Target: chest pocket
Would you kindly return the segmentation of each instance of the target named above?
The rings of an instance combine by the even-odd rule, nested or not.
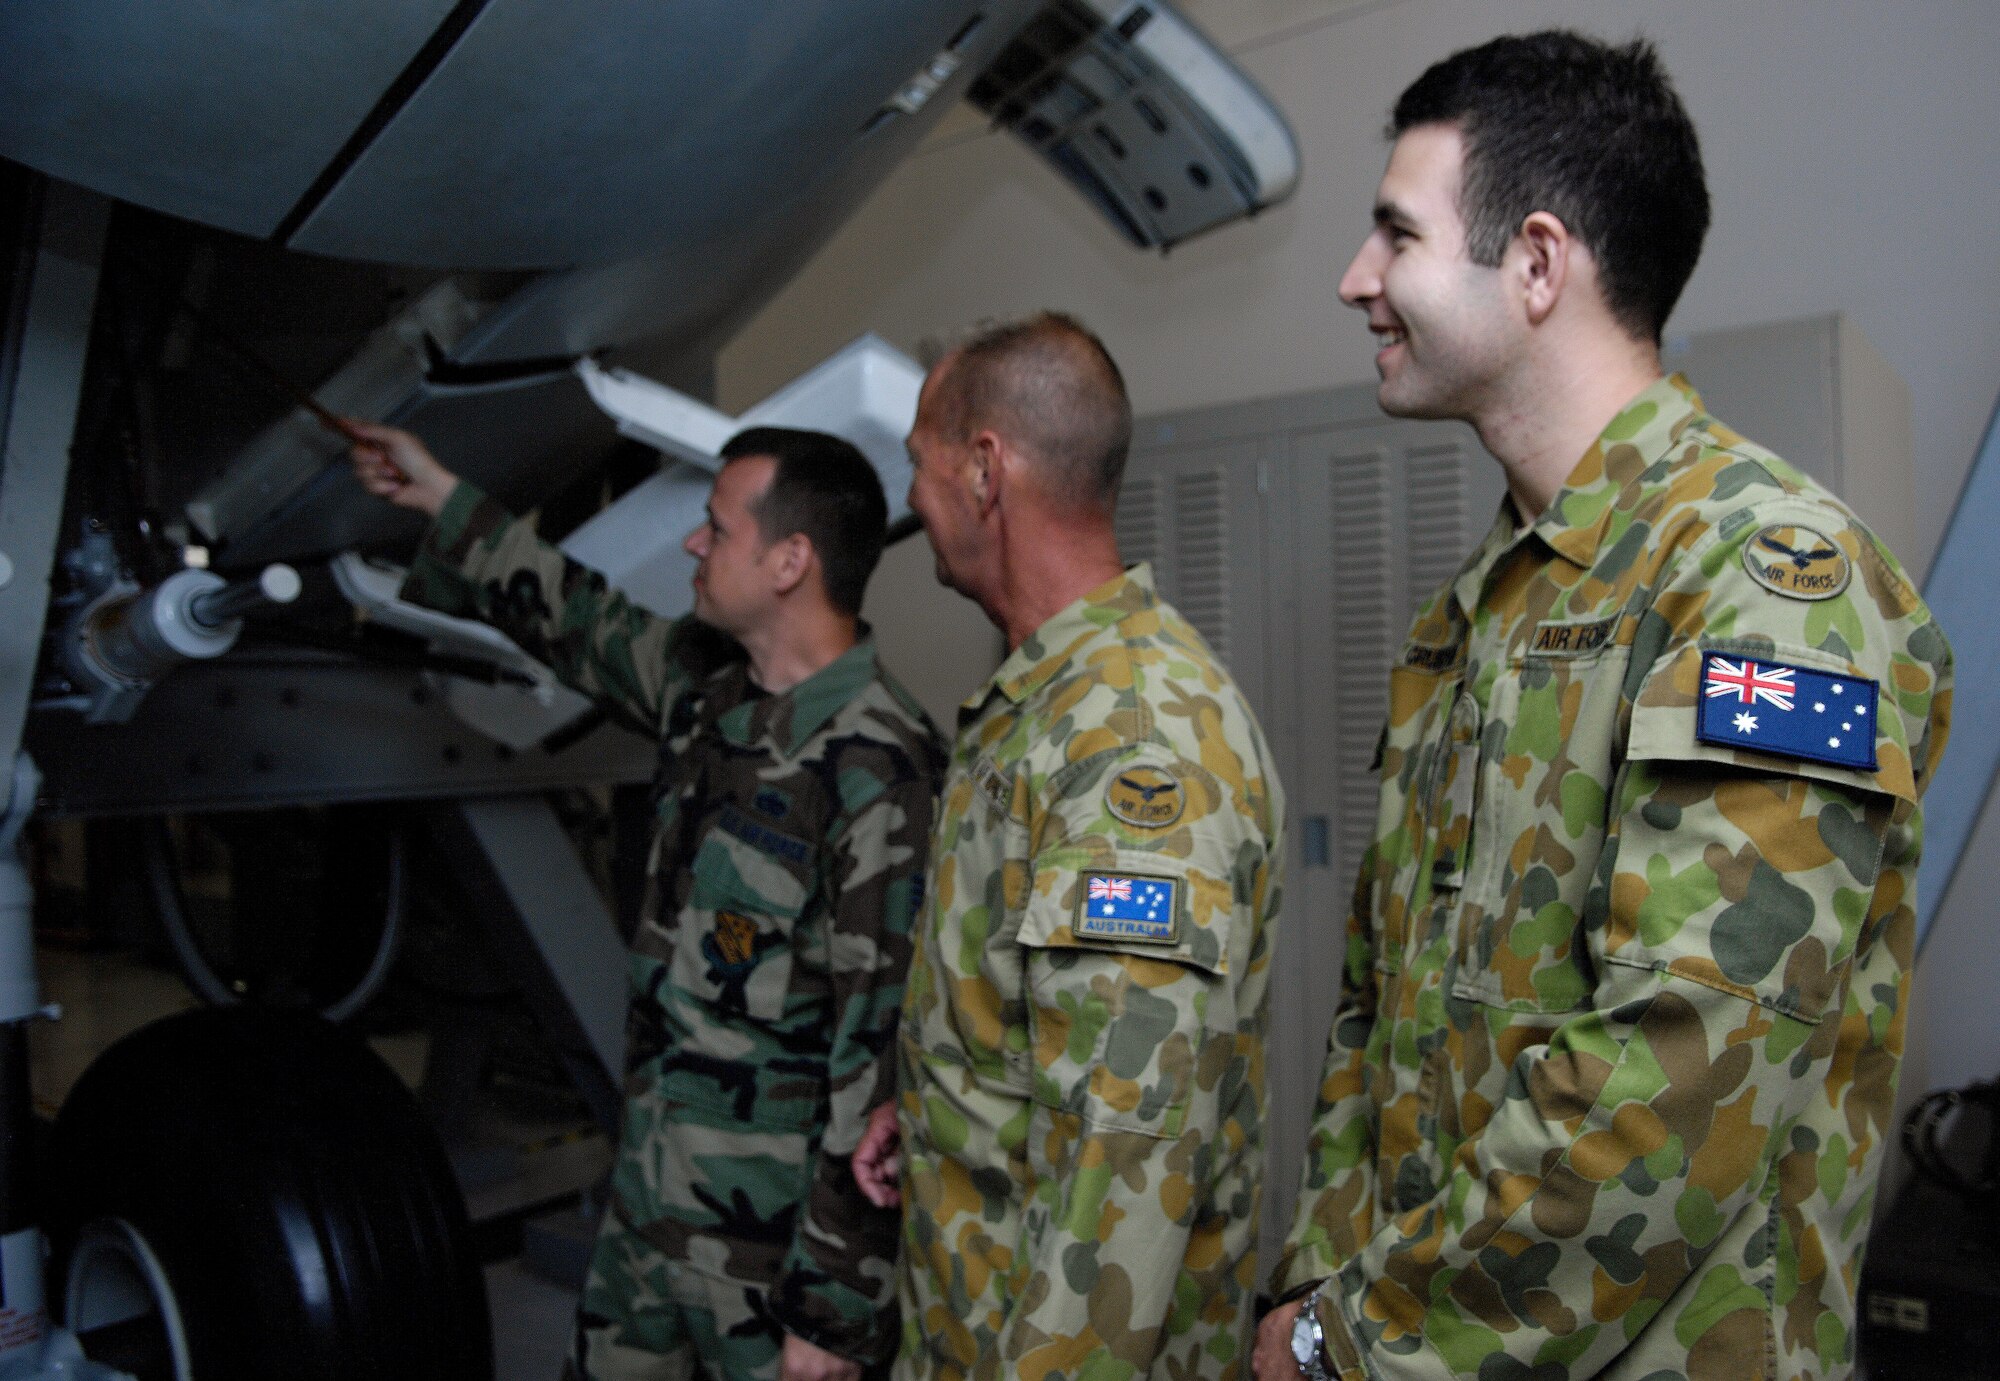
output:
[[[691,885],[677,928],[669,980],[675,988],[724,1014],[775,1023],[786,1016],[800,943],[797,924],[812,891],[816,860],[811,846],[802,839],[776,831],[739,806],[725,803],[702,834],[690,871]]]
[[[1604,843],[1611,767],[1619,732],[1619,713],[1629,647],[1608,645],[1574,656],[1525,655],[1494,680],[1481,746],[1474,834],[1480,841],[1467,875],[1467,904],[1458,919],[1456,996],[1517,1012],[1568,1013],[1586,1004],[1590,983],[1576,945],[1577,928]]]
[[[1481,716],[1476,698],[1461,683],[1447,699],[1449,709],[1444,716],[1443,733],[1429,765],[1430,783],[1425,807],[1427,834],[1431,843],[1430,882],[1434,892],[1463,890],[1475,843],[1474,812],[1478,797],[1481,739]]]
[[[1442,877],[1450,886],[1457,886],[1463,848],[1470,841],[1463,829],[1458,832],[1457,851],[1446,850],[1441,861],[1440,815],[1450,813],[1439,797],[1461,789],[1470,792],[1471,775],[1453,770],[1449,717],[1462,680],[1458,669],[1435,671],[1406,663],[1390,670],[1391,707],[1376,755],[1381,795],[1376,830],[1379,864],[1369,911],[1383,918],[1384,931],[1379,948],[1393,969],[1431,941],[1427,934],[1412,932],[1413,919],[1425,913],[1443,861]]]

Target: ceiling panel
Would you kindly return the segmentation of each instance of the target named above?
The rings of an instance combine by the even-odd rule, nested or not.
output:
[[[860,143],[862,127],[918,69],[946,46],[980,7],[978,0],[800,0],[754,5],[728,0],[638,6],[616,0],[491,0],[442,63],[355,162],[290,242],[299,249],[416,264],[524,268],[611,262],[661,246],[711,244],[788,208]],[[1020,3],[988,4],[986,10],[1021,12]]]
[[[107,4],[90,0],[15,0],[0,9],[0,155],[127,201],[248,235],[269,236],[338,153],[380,98],[453,8],[451,0],[235,0],[168,0]]]

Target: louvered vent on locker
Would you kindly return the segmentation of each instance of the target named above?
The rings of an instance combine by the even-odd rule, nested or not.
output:
[[[1466,527],[1466,479],[1467,453],[1457,445],[1415,447],[1408,451],[1404,464],[1406,511],[1404,545],[1407,581],[1403,621],[1406,627],[1420,606],[1458,571],[1471,547]]]
[[[1328,525],[1332,546],[1333,622],[1337,671],[1330,709],[1334,717],[1337,825],[1333,861],[1337,878],[1351,878],[1374,831],[1377,789],[1371,765],[1376,738],[1385,715],[1387,672],[1404,624],[1392,577],[1405,545],[1393,535],[1387,458],[1379,451],[1332,456],[1331,510]]]
[[[1175,574],[1173,603],[1209,644],[1218,657],[1226,663],[1230,655],[1227,479],[1225,470],[1216,468],[1178,473],[1173,477]]]
[[[1161,590],[1165,590],[1166,573],[1160,570],[1160,482],[1154,477],[1134,478],[1128,476],[1122,485],[1114,520],[1115,531],[1121,559],[1127,566],[1152,562]]]

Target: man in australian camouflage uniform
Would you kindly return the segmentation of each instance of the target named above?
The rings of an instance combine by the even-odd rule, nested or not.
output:
[[[1660,377],[1658,334],[1698,256],[1709,213],[1696,135],[1650,49],[1550,33],[1499,40],[1439,63],[1401,96],[1371,234],[1340,285],[1380,338],[1380,401],[1391,414],[1469,419],[1506,470],[1510,497],[1482,546],[1420,612],[1395,667],[1380,757],[1381,809],[1348,918],[1345,967],[1298,1210],[1257,1347],[1260,1378],[1830,1378],[1854,1367],[1856,1283],[1905,1026],[1923,790],[1944,748],[1952,671],[1948,645],[1895,560],[1838,499],[1707,415],[1685,380]]]
[[[356,448],[356,469],[371,490],[435,517],[404,588],[406,598],[498,626],[575,687],[662,743],[648,893],[633,951],[626,1113],[610,1203],[582,1300],[569,1374],[599,1381],[662,1381],[694,1375],[850,1381],[894,1347],[896,1218],[858,1195],[847,1164],[869,1110],[894,1090],[893,1045],[944,745],[916,704],[879,666],[857,608],[884,541],[885,503],[872,467],[849,444],[821,434],[764,427],[729,443],[704,522],[686,542],[697,566],[694,616],[669,622],[635,607],[444,469],[406,432],[362,427],[381,449]]]
[[[1068,318],[1047,315],[987,331],[943,359],[927,378],[909,445],[916,469],[910,498],[934,545],[941,579],[982,605],[1012,650],[989,684],[964,706],[943,799],[902,1028],[903,1344],[895,1374],[907,1378],[1246,1377],[1262,1155],[1263,1047],[1280,867],[1283,799],[1263,736],[1241,694],[1197,633],[1157,595],[1147,566],[1121,569],[1111,519],[1132,425],[1121,376],[1098,340]],[[894,1109],[883,1109],[855,1166],[872,1188],[895,1192],[884,1154],[896,1137]]]

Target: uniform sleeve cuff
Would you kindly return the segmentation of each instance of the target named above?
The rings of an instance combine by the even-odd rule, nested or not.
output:
[[[472,521],[483,507],[497,507],[485,492],[469,481],[459,480],[422,541],[424,554],[455,563],[465,533],[486,526]],[[507,515],[501,514],[501,521],[505,521]]]
[[[1272,1297],[1269,1306],[1274,1309],[1296,1301],[1309,1293],[1327,1277],[1318,1277],[1300,1283]]]
[[[787,1279],[781,1279],[769,1293],[767,1307],[771,1316],[786,1333],[800,1337],[810,1344],[868,1367],[887,1360],[897,1343],[896,1312],[893,1305],[860,1324],[844,1319],[830,1319],[825,1308],[813,1308],[815,1302]]]
[[[1336,1274],[1336,1266],[1323,1251],[1308,1242],[1289,1244],[1269,1278],[1269,1290],[1275,1302],[1282,1303],[1301,1296],[1317,1282]]]
[[[478,617],[478,611],[464,566],[471,547],[479,535],[494,531],[511,521],[511,516],[474,484],[460,480],[420,541],[398,594],[410,603],[463,617]]]

